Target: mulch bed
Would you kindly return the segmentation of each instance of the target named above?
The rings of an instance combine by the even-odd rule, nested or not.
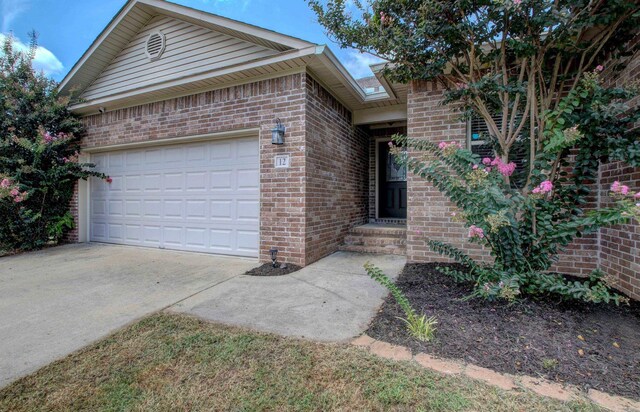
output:
[[[430,316],[435,315],[438,321],[435,341],[426,343],[417,341],[408,335],[403,322],[397,318],[405,315],[390,295],[366,333],[373,338],[409,347],[415,352],[424,352],[447,358],[458,359],[502,372],[544,377],[554,381],[576,385],[586,390],[591,388],[640,400],[640,302],[632,301],[629,306],[595,305],[557,301],[553,302],[526,298],[512,304],[504,302],[489,302],[479,299],[461,300],[472,292],[472,284],[459,284],[437,270],[437,264],[408,264],[396,283],[405,293],[415,309]]]
[[[266,263],[248,271],[243,275],[254,276],[280,276],[289,274],[300,270],[302,267],[292,264],[278,265],[275,269],[271,263]]]

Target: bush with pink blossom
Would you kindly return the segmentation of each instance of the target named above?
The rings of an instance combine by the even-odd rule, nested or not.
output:
[[[74,221],[69,211],[70,203],[76,182],[91,176],[105,177],[91,170],[92,165],[79,162],[79,140],[83,131],[80,120],[67,110],[67,101],[58,95],[56,82],[33,70],[31,63],[35,52],[35,40],[29,52],[20,52],[13,49],[10,37],[0,49],[0,217],[0,250],[26,250],[40,247],[46,244],[58,242],[73,225]]]

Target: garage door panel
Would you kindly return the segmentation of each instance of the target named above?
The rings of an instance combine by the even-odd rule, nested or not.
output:
[[[211,190],[221,191],[222,190],[231,190],[233,181],[232,176],[232,171],[226,170],[222,171],[215,171],[210,173],[211,182],[210,185]]]
[[[201,171],[187,172],[186,175],[186,183],[185,187],[187,192],[194,193],[207,192],[208,188],[208,174],[205,170]]]
[[[128,175],[123,177],[124,183],[124,192],[133,192],[140,193],[142,190],[142,176],[137,174],[135,175]]]
[[[259,188],[260,181],[259,180],[259,171],[256,167],[256,169],[244,169],[238,170],[237,177],[238,175],[238,182],[237,187],[241,190],[255,190]]]
[[[91,183],[90,220],[91,240],[95,241],[183,250],[257,257],[258,253],[259,233],[259,150],[257,137],[222,141],[196,143],[98,154],[91,161],[99,160],[101,167],[97,169],[113,178],[111,185],[94,178]]]
[[[142,179],[143,181],[142,186],[143,184],[143,189],[145,193],[156,193],[162,191],[162,174],[144,174]]]
[[[174,199],[176,200],[164,200],[164,219],[184,219],[184,200]]]
[[[237,145],[237,141],[236,143],[230,141],[226,142],[220,142],[217,144],[209,146],[208,154],[210,160],[216,160],[218,164],[228,164],[229,160],[235,157],[233,154],[234,145]]]
[[[243,221],[257,222],[259,219],[259,201],[255,200],[237,200],[237,219]]]
[[[259,232],[251,230],[237,230],[237,249],[242,251],[251,252],[257,252],[257,249],[255,245],[257,245],[259,240]]]

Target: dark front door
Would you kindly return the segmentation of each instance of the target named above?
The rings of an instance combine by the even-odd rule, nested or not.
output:
[[[395,157],[390,152],[388,142],[378,142],[378,153],[378,216],[380,218],[398,218],[405,219],[407,215],[407,196],[406,167],[400,165],[395,161]]]

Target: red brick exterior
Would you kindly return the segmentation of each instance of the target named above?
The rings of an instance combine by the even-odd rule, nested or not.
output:
[[[599,260],[601,266],[605,272],[614,275],[619,281],[618,288],[636,299],[640,299],[640,225],[635,222],[632,224],[601,229],[599,235],[600,239]],[[640,191],[640,168],[632,168],[620,162],[603,165],[600,172],[600,204],[606,207],[610,201],[608,194],[612,183],[617,180],[628,186],[634,191]],[[637,54],[624,63],[624,69],[611,81],[617,87],[629,86],[632,82],[640,82],[640,59]],[[632,107],[637,107],[640,103],[640,95],[629,103]],[[640,36],[636,36],[635,43],[640,42]],[[606,75],[608,70],[604,70]],[[640,127],[637,123],[635,127]]]
[[[335,250],[341,241],[347,228],[362,222],[367,214],[366,195],[362,189],[368,178],[367,171],[355,152],[362,151],[362,159],[366,159],[365,139],[351,125],[351,113],[339,104],[307,74],[301,73],[244,85],[236,86],[84,117],[87,134],[83,141],[83,148],[89,148],[144,141],[160,141],[164,139],[252,128],[258,128],[261,148],[260,167],[261,195],[260,218],[260,261],[269,261],[269,247],[278,247],[281,260],[301,265],[306,265]],[[280,118],[287,128],[284,146],[271,145],[271,132],[276,118]],[[274,154],[291,154],[291,167],[287,169],[274,169]]]
[[[407,257],[410,262],[447,261],[442,256],[432,251],[426,243],[426,238],[447,242],[466,251],[471,257],[483,260],[489,255],[477,245],[468,242],[463,224],[451,221],[451,213],[454,209],[453,204],[426,180],[409,172],[408,176],[407,199],[408,210],[407,227]],[[414,82],[410,85],[408,97],[408,114],[407,133],[410,138],[421,139],[428,139],[435,142],[446,141],[455,141],[466,146],[466,124],[460,121],[460,114],[453,107],[442,105],[443,91],[435,82]],[[423,155],[410,150],[409,155]]]
[[[353,226],[366,223],[368,214],[368,136],[360,129],[352,125],[351,113],[317,82],[308,76],[307,82],[306,129],[306,259],[311,262],[337,250],[347,233]]]

